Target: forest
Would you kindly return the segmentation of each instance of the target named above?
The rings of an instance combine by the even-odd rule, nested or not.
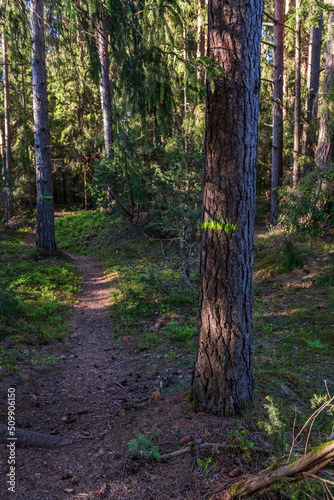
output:
[[[0,497],[33,500],[96,499],[185,499],[334,500],[334,0],[0,0],[0,79]]]

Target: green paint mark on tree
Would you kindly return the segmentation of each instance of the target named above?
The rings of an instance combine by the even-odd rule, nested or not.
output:
[[[234,232],[237,230],[238,226],[229,222],[213,221],[206,221],[201,224],[201,228],[204,229],[210,229],[215,231]]]

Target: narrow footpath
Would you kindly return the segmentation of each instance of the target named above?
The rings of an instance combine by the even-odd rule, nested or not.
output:
[[[70,318],[70,332],[65,341],[52,346],[52,354],[60,358],[53,366],[35,367],[29,380],[24,381],[15,375],[1,378],[0,406],[1,422],[6,422],[7,392],[9,386],[16,386],[16,424],[18,428],[69,440],[71,444],[56,447],[16,446],[16,483],[15,494],[7,491],[8,451],[5,444],[0,443],[0,498],[36,500],[75,500],[103,498],[118,500],[128,499],[159,500],[177,498],[200,499],[213,489],[211,482],[204,481],[198,473],[197,456],[189,453],[169,462],[156,462],[128,453],[128,442],[142,433],[148,436],[153,428],[159,432],[159,452],[164,453],[176,450],[188,442],[210,434],[216,442],[226,440],[226,424],[219,418],[193,412],[187,400],[187,388],[152,402],[152,396],[161,385],[159,372],[154,372],[155,361],[150,352],[132,351],[125,343],[114,338],[114,325],[108,308],[111,291],[108,276],[104,274],[101,263],[92,257],[71,255],[81,277],[81,291]],[[164,373],[173,377],[173,366],[165,366]],[[174,377],[186,377],[178,370]],[[32,245],[34,238],[32,234],[27,243]]]

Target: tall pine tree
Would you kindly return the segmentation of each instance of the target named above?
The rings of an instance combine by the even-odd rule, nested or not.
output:
[[[260,54],[261,26],[263,3],[257,0],[232,2],[225,0],[209,0],[208,44],[209,54],[222,68],[224,76],[207,83],[206,152],[205,161],[201,259],[200,268],[199,333],[197,359],[193,374],[191,398],[195,406],[210,413],[227,416],[237,413],[253,395],[252,351],[252,289],[253,243],[255,208],[255,190],[257,155],[257,135],[260,83]]]

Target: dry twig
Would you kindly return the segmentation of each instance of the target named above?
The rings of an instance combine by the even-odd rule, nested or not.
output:
[[[167,454],[161,455],[160,460],[166,460],[180,456],[193,451],[195,445],[193,442],[191,445]],[[216,448],[225,449],[230,449],[233,447],[229,444],[225,443],[202,443],[197,445],[198,449]],[[253,446],[251,449],[259,452],[269,454],[270,450],[263,448]],[[238,447],[236,444],[234,447]]]

